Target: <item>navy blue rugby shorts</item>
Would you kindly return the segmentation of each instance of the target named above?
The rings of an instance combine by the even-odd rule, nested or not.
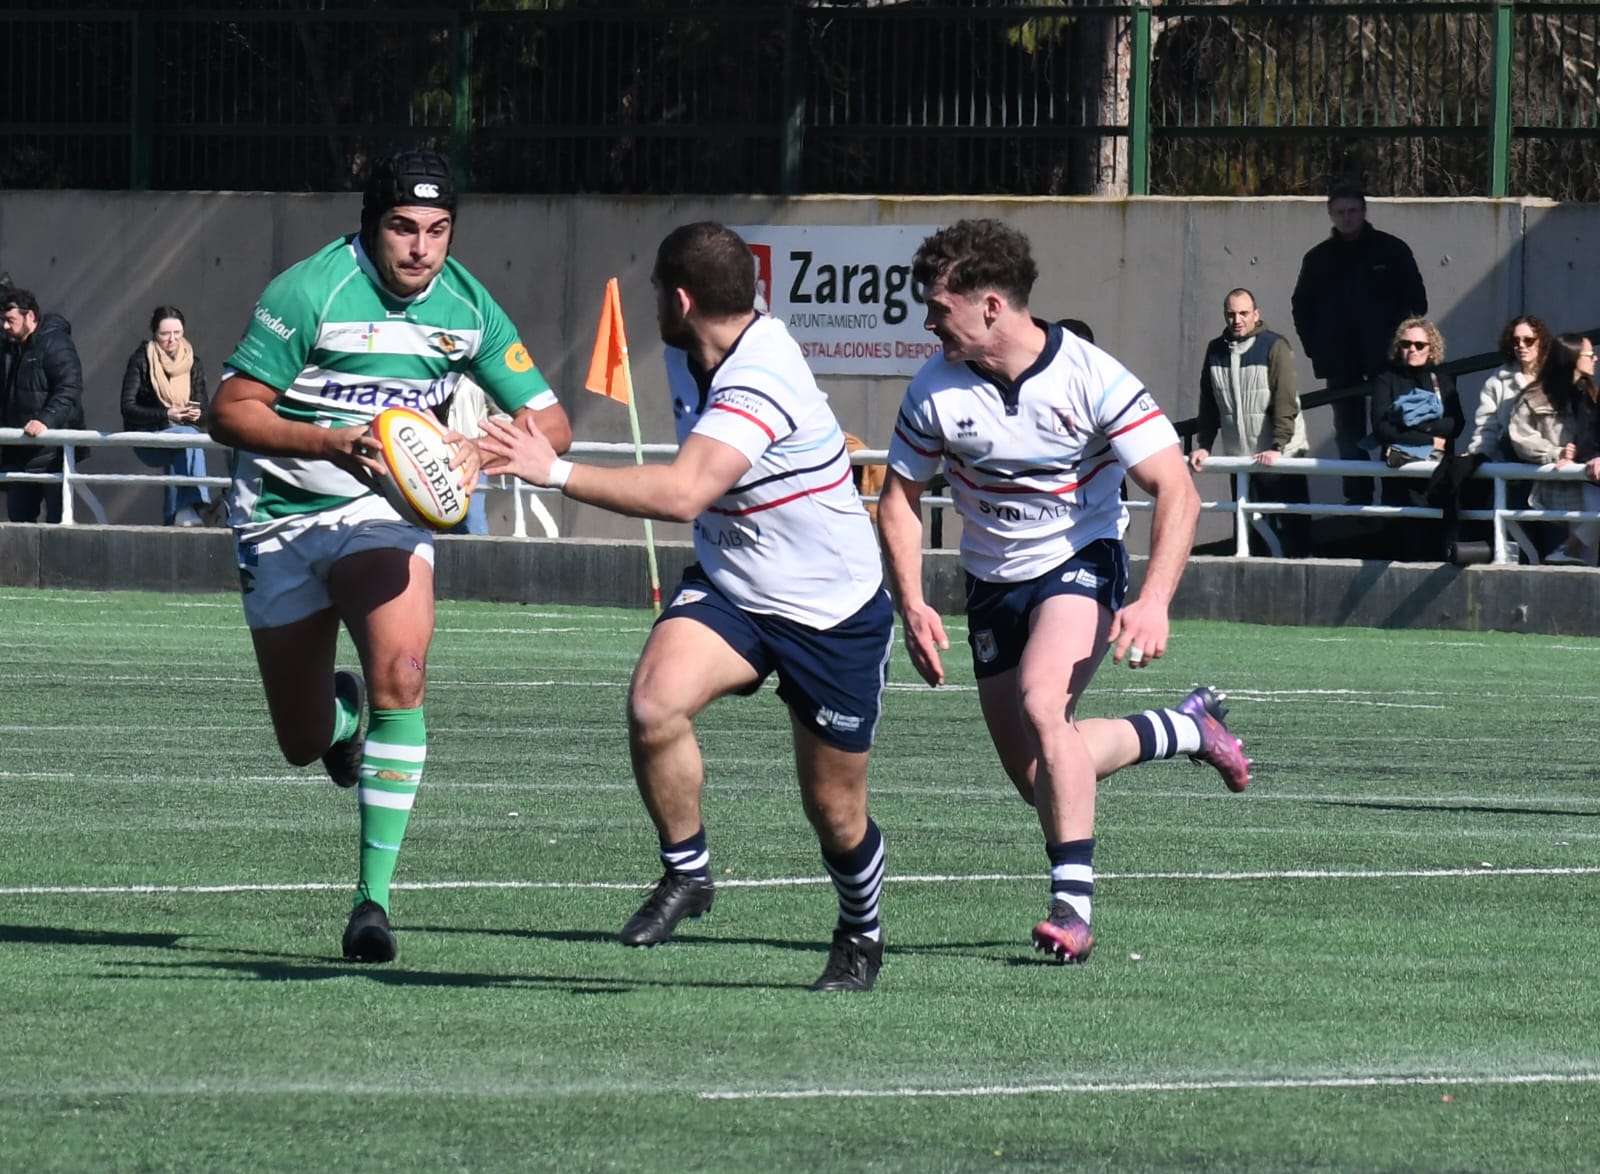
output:
[[[1103,538],[1087,545],[1056,568],[1031,580],[1015,583],[995,583],[966,575],[967,613],[975,676],[979,679],[996,676],[1018,666],[1029,634],[1031,614],[1047,599],[1065,594],[1091,597],[1111,613],[1122,607],[1128,588],[1129,571],[1126,549],[1122,542]]]
[[[743,693],[754,694],[769,675],[777,672],[777,695],[822,741],[852,753],[870,750],[880,712],[893,636],[893,608],[886,590],[881,589],[857,613],[829,629],[819,630],[782,617],[746,611],[723,594],[696,564],[688,568],[658,621],[687,616],[712,630],[751,665],[761,679]]]

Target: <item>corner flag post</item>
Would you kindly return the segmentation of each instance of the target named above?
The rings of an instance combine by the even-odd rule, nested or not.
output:
[[[619,281],[614,277],[608,280],[589,371],[585,383],[586,389],[622,402],[627,406],[637,465],[644,463],[640,429],[634,397],[625,331],[621,308]],[[644,527],[653,613],[659,617],[661,611],[661,596],[652,520],[645,518]]]

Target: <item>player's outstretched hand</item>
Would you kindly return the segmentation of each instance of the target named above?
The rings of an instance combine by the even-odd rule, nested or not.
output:
[[[484,422],[484,435],[476,442],[486,459],[482,470],[491,475],[510,474],[536,486],[545,487],[550,484],[549,475],[557,455],[544,434],[529,416],[524,416],[520,427],[515,420],[493,417]]]
[[[949,640],[938,613],[926,604],[916,604],[905,609],[902,616],[906,645],[914,668],[929,685],[938,686],[945,682],[940,651],[950,649]]]
[[[1150,662],[1163,656],[1166,650],[1170,631],[1167,611],[1164,605],[1136,598],[1113,616],[1108,639],[1113,646],[1112,659],[1119,664],[1125,660],[1130,668],[1147,667]]]

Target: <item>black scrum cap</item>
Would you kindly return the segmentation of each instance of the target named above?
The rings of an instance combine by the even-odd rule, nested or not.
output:
[[[390,153],[374,161],[365,187],[361,221],[363,230],[372,228],[384,212],[399,206],[418,206],[442,208],[454,215],[456,208],[456,191],[449,161],[440,152],[424,149],[408,149]]]

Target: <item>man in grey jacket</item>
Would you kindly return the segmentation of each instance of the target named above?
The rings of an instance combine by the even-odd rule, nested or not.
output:
[[[1190,454],[1191,469],[1199,472],[1208,456],[1252,456],[1262,470],[1251,474],[1249,495],[1253,500],[1304,503],[1310,499],[1304,475],[1269,472],[1282,456],[1303,457],[1309,451],[1288,340],[1266,328],[1252,292],[1241,287],[1230,291],[1224,301],[1224,331],[1208,345],[1202,370],[1195,449]],[[1269,515],[1269,522],[1288,556],[1302,558],[1309,550],[1309,520],[1305,515]]]

